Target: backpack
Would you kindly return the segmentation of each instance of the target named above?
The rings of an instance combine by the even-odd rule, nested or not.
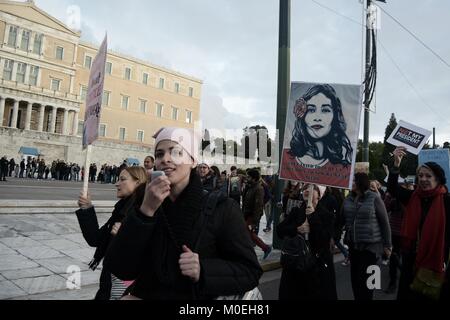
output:
[[[204,234],[209,218],[211,218],[218,203],[219,203],[227,199],[221,191],[217,191],[209,193],[204,192],[204,198],[206,198],[202,211],[203,220],[201,229],[195,243],[193,252],[198,252],[198,247],[203,234]],[[214,300],[262,300],[262,296],[257,286],[255,288],[240,295],[219,296]],[[194,285],[193,288],[193,293],[194,297],[197,296]]]

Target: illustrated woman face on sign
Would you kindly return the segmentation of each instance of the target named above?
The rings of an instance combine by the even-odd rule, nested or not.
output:
[[[322,166],[329,162],[346,166],[351,163],[353,149],[349,140],[346,134],[346,123],[343,115],[341,103],[333,87],[327,84],[313,85],[302,97],[300,97],[296,102],[293,110],[296,120],[290,144],[290,154],[296,157],[299,164],[310,165],[317,167]]]

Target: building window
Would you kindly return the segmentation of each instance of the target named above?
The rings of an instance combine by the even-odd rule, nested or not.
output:
[[[99,136],[101,137],[105,137],[106,135],[106,125],[104,124],[100,124],[99,127]]]
[[[90,69],[91,67],[92,61],[92,57],[86,55],[85,57],[84,66],[85,68]]]
[[[142,142],[144,141],[144,131],[142,130],[138,130],[137,133],[137,141]]]
[[[39,73],[39,67],[35,66],[31,66],[29,78],[29,84],[35,86],[37,86],[37,81]]]
[[[3,78],[6,80],[12,80],[12,73],[14,62],[15,61],[6,59],[5,61],[4,68]]]
[[[159,88],[162,89],[164,88],[164,82],[165,82],[164,78],[160,78],[159,81]]]
[[[18,63],[17,71],[16,76],[16,81],[19,83],[24,83],[25,81],[25,76],[27,64],[23,63]]]
[[[106,62],[105,69],[105,73],[111,75],[112,73],[112,63],[110,62]]]
[[[14,26],[10,26],[8,40],[8,46],[13,47],[15,48],[17,40],[17,35],[18,27]]]
[[[30,31],[24,30],[23,29],[21,42],[20,49],[24,51],[28,51],[30,38]]]
[[[64,48],[59,46],[57,46],[56,51],[56,59],[59,60],[63,60],[64,50]]]
[[[61,80],[57,79],[51,79],[51,90],[55,91],[59,91],[60,90],[60,86]]]
[[[191,124],[192,122],[192,111],[186,111],[186,123]]]
[[[156,110],[157,108],[156,113],[157,117],[162,118],[163,116],[163,105],[158,103],[156,105]]]
[[[87,87],[85,86],[81,86],[80,92],[80,96],[83,101],[87,100],[86,99],[87,93]]]
[[[139,109],[141,113],[146,113],[147,105],[147,101],[145,100],[141,100],[140,98],[139,102],[140,100],[140,107]]]
[[[79,121],[78,124],[78,130],[77,134],[80,135],[84,134],[83,133],[84,125],[83,121]]]
[[[179,93],[180,89],[180,84],[179,83],[175,83],[174,89],[175,93]]]
[[[191,87],[189,87],[189,97],[193,97],[193,88]]]
[[[131,79],[131,68],[126,67],[125,70],[124,79],[129,80]]]
[[[177,120],[178,118],[178,108],[174,107],[172,107],[172,120]]]
[[[41,34],[36,34],[34,40],[33,49],[33,53],[38,54],[42,53],[41,52],[41,49],[42,45],[43,35]]]
[[[126,131],[125,128],[119,128],[119,139],[123,141],[125,140]]]
[[[127,110],[128,110],[129,98],[128,96],[122,96],[122,109]]]
[[[147,85],[148,83],[148,74],[147,73],[143,73],[143,84]]]
[[[111,92],[107,91],[105,91],[103,92],[102,103],[103,105],[108,106],[110,105],[110,96]]]

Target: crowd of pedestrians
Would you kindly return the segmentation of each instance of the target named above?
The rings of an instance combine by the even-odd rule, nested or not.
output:
[[[31,157],[23,158],[17,163],[13,157],[9,161],[6,155],[0,159],[0,181],[7,181],[7,177],[24,179],[52,180],[75,181],[82,181],[84,176],[84,166],[80,166],[79,164],[58,159],[46,164],[45,159],[38,157]],[[128,166],[126,159],[121,164],[115,165],[104,164],[99,166],[95,163],[91,164],[89,169],[89,182],[108,183],[114,184],[116,183],[123,168]]]
[[[199,161],[195,136],[191,131],[163,128],[155,136],[155,154],[144,159],[144,167],[128,165],[126,160],[118,166],[91,164],[89,180],[93,182],[115,183],[118,201],[110,218],[103,227],[99,227],[90,194],[79,194],[77,217],[87,244],[97,248],[89,267],[94,270],[103,261],[99,292],[95,299],[219,299],[225,297],[239,297],[256,288],[262,271],[253,247],[258,246],[263,252],[262,259],[267,259],[273,248],[258,237],[261,217],[266,214],[266,224],[262,232],[274,232],[285,241],[297,237],[303,240],[310,255],[307,268],[283,264],[279,292],[279,299],[298,299],[337,300],[337,293],[333,254],[340,250],[344,256],[343,265],[349,267],[352,289],[355,300],[367,301],[373,299],[374,289],[368,286],[369,268],[380,263],[389,264],[389,285],[384,289],[387,293],[396,294],[399,300],[444,300],[450,297],[449,279],[450,245],[450,201],[444,169],[432,161],[418,166],[416,181],[412,183],[399,178],[399,168],[407,150],[399,147],[393,152],[394,166],[389,169],[386,187],[376,180],[370,181],[367,173],[355,173],[351,191],[287,180],[280,199],[275,199],[274,177],[261,175],[259,168],[243,170],[232,166],[229,173],[207,163]],[[57,160],[47,167],[43,159],[28,159],[17,164],[5,156],[0,160],[1,180],[11,175],[41,179],[76,180],[83,179],[84,169],[75,164]],[[282,211],[278,226],[273,226],[274,205]]]

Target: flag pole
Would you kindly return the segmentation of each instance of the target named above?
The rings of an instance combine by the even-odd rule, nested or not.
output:
[[[86,197],[87,197],[88,187],[89,178],[90,166],[90,161],[92,145],[88,145],[87,148],[86,153],[84,170],[83,185],[83,196]]]

